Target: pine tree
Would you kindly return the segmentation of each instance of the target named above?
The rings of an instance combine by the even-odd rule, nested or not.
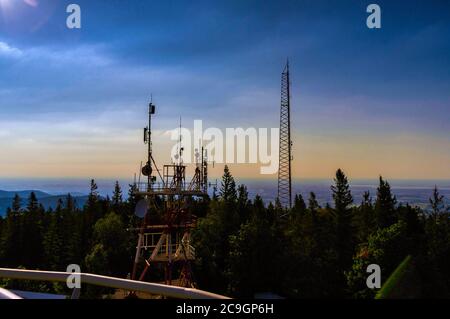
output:
[[[332,194],[334,200],[335,208],[336,213],[343,214],[349,210],[349,206],[353,203],[353,197],[352,197],[348,180],[344,173],[341,169],[338,169],[336,173],[334,180],[335,185],[331,186]]]
[[[336,248],[338,255],[338,265],[342,272],[350,266],[352,262],[353,249],[352,226],[352,210],[350,206],[353,202],[353,198],[351,194],[349,183],[347,178],[342,170],[338,168],[334,182],[336,184],[331,187],[334,203],[334,218],[336,230]]]
[[[73,212],[75,209],[75,203],[73,198],[69,192],[66,197],[66,204],[65,206],[67,211],[69,212]]]
[[[134,209],[137,203],[141,198],[137,193],[138,193],[138,188],[136,184],[129,184],[128,197],[127,201],[129,205],[132,209],[134,212]]]
[[[309,214],[307,217],[307,219],[310,225],[310,230],[313,234],[312,235],[316,240],[318,235],[317,232],[319,227],[319,223],[318,210],[322,208],[321,207],[318,202],[316,198],[316,194],[314,192],[310,192],[310,195],[308,201],[308,208]]]
[[[13,212],[19,213],[21,209],[21,199],[19,195],[17,194],[15,194],[12,205],[12,208]]]
[[[98,201],[99,200],[98,187],[94,179],[92,179],[90,183],[90,191],[87,202],[87,206],[91,209],[94,208]]]
[[[301,194],[296,194],[294,200],[294,205],[292,209],[293,215],[297,217],[303,216],[306,212],[306,204]]]
[[[85,205],[83,217],[83,223],[81,229],[82,230],[81,237],[81,241],[82,250],[85,254],[89,251],[92,244],[92,237],[93,227],[98,219],[102,218],[102,211],[101,206],[99,202],[98,186],[93,178],[90,183],[90,192],[87,201]]]
[[[24,233],[23,262],[23,266],[31,268],[39,267],[43,262],[43,230],[44,210],[41,204],[40,206],[34,192],[32,192],[29,197],[26,211],[23,216],[24,220],[24,228],[23,235]]]
[[[444,211],[444,196],[439,193],[437,186],[435,186],[432,197],[428,199],[432,209],[432,216],[435,221],[437,220],[438,216],[442,214]]]
[[[239,185],[238,190],[238,203],[241,205],[247,205],[249,200],[248,197],[248,191],[246,186],[244,185]]]
[[[34,192],[31,192],[28,200],[27,209],[28,212],[34,212],[38,209],[39,205],[37,198]]]
[[[230,236],[230,255],[228,264],[231,293],[237,297],[252,298],[255,293],[269,291],[276,293],[280,293],[282,280],[285,272],[285,268],[278,265],[284,264],[283,253],[283,246],[285,242],[283,239],[283,233],[279,231],[279,226],[276,222],[276,211],[273,205],[269,204],[266,213],[259,216],[265,216],[262,218],[252,218],[246,223],[242,225],[237,233]]]
[[[237,200],[236,184],[234,179],[230,172],[230,171],[227,165],[225,165],[224,172],[222,179],[221,189],[220,192],[220,197],[226,202],[233,203]]]
[[[308,209],[311,215],[316,215],[318,210],[319,209],[321,208],[316,198],[316,194],[314,192],[310,192],[310,196],[308,200]]]
[[[238,207],[238,212],[241,224],[246,222],[248,220],[250,213],[250,208],[249,210],[250,202],[248,197],[248,193],[247,188],[245,185],[240,185],[238,188],[238,201],[237,199]]]
[[[429,200],[432,210],[430,216],[426,219],[425,227],[427,246],[426,251],[427,257],[427,268],[430,269],[429,274],[431,281],[428,288],[430,291],[428,295],[447,298],[450,294],[450,276],[448,270],[450,266],[450,215],[445,212],[444,203],[444,198],[435,186],[432,196]]]
[[[377,197],[375,205],[375,209],[377,222],[377,226],[380,228],[388,227],[394,224],[397,220],[395,215],[395,211],[396,199],[392,194],[390,186],[388,182],[383,180],[384,179],[380,176],[379,182],[379,186],[377,190]]]
[[[60,222],[61,214],[61,210],[57,209],[55,213],[51,214],[51,220],[49,225],[43,238],[43,243],[46,260],[46,264],[49,270],[56,270],[60,271],[65,270],[61,267],[62,263],[62,239],[60,236],[60,231],[62,227]]]
[[[113,193],[112,202],[113,206],[117,207],[118,206],[121,204],[122,204],[123,200],[122,195],[122,191],[118,181],[116,181],[115,184],[114,192]]]
[[[376,229],[374,229],[375,219],[373,205],[369,190],[363,193],[363,199],[360,205],[357,209],[357,213],[355,219],[356,226],[358,230],[358,242],[365,242],[370,234]]]
[[[219,200],[218,199],[217,190],[217,186],[214,186],[213,189],[212,199],[215,201]]]
[[[278,196],[275,200],[274,211],[275,211],[277,216],[282,216],[286,214],[287,209],[283,207],[281,202]]]
[[[369,191],[365,191],[363,195],[363,199],[361,205],[366,206],[372,206],[372,198]]]
[[[4,266],[16,267],[20,265],[23,257],[22,253],[24,245],[23,238],[24,233],[23,230],[23,220],[20,212],[21,210],[21,199],[18,194],[15,194],[12,205],[12,209],[7,210],[5,221],[4,220],[2,235],[0,239],[0,257]]]

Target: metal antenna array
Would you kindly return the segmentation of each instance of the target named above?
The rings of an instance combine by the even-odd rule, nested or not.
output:
[[[289,63],[288,61],[282,74],[281,89],[280,127],[279,152],[278,190],[278,197],[283,207],[291,208],[292,206],[291,168],[292,157],[291,152],[292,146],[290,124],[290,86]]]
[[[135,194],[142,198],[136,205],[135,214],[143,220],[140,227],[136,229],[139,233],[134,264],[131,279],[145,280],[150,269],[162,266],[165,273],[164,280],[166,284],[193,288],[195,284],[191,269],[191,263],[195,258],[195,249],[192,244],[190,233],[196,225],[196,218],[192,203],[197,199],[201,200],[208,197],[207,152],[202,148],[197,157],[203,161],[196,163],[194,176],[190,181],[186,181],[186,167],[182,160],[183,147],[181,145],[181,118],[180,122],[180,134],[179,147],[176,161],[162,167],[162,172],[158,167],[152,155],[151,128],[151,120],[156,111],[152,101],[149,105],[149,122],[148,127],[144,128],[144,141],[148,146],[148,159],[146,165],[142,167],[141,173],[148,178],[146,183],[136,185],[137,190]],[[175,272],[179,273],[178,277],[172,278]],[[153,173],[153,169],[157,171],[157,176]]]
[[[151,121],[152,117],[155,113],[155,106],[152,101],[152,98],[150,104],[149,102],[148,119],[148,125],[144,130],[144,141],[148,146],[148,156],[146,165],[141,169],[141,173],[145,176],[147,176],[147,188],[148,190],[152,189],[152,186],[154,181],[152,178],[152,162],[154,162],[152,154],[152,150],[151,129]]]

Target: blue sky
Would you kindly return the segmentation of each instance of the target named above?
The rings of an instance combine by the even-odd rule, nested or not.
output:
[[[374,1],[182,1],[84,1],[0,0],[0,172],[0,176],[89,176],[97,174],[103,177],[128,176],[134,172],[143,150],[140,139],[145,107],[152,92],[158,107],[158,118],[154,128],[162,131],[176,127],[179,116],[186,124],[195,119],[203,119],[206,126],[229,127],[274,127],[278,125],[280,74],[287,57],[291,60],[295,169],[296,177],[329,177],[337,167],[342,167],[355,177],[372,177],[382,174],[397,178],[450,178],[450,3],[446,1],[376,1],[382,9],[382,29],[373,31],[366,27],[366,6]],[[82,7],[82,30],[66,29],[66,6],[73,1]],[[28,164],[30,151],[35,159],[34,164]]]

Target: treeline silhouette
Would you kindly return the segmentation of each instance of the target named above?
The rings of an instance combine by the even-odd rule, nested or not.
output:
[[[365,193],[361,203],[354,203],[347,177],[341,169],[337,170],[331,190],[334,205],[320,206],[313,192],[307,200],[296,194],[292,210],[283,209],[278,201],[266,205],[260,195],[251,200],[244,185],[238,185],[226,166],[219,190],[215,189],[211,198],[194,201],[191,210],[198,218],[197,226],[191,235],[196,249],[196,260],[193,266],[195,280],[199,288],[236,297],[252,297],[258,293],[270,292],[289,298],[373,298],[378,291],[367,288],[367,265],[378,264],[381,268],[383,283],[407,256],[412,256],[410,281],[398,290],[398,297],[450,297],[450,213],[436,187],[429,200],[433,211],[426,212],[419,208],[398,204],[388,182],[380,176],[377,194]],[[70,195],[54,209],[45,210],[33,193],[29,196],[27,206],[22,209],[20,197],[16,195],[5,217],[0,219],[0,267],[65,271],[68,264],[80,264],[82,271],[125,278],[130,274],[138,235],[128,230],[139,226],[141,220],[133,214],[138,199],[135,186],[130,184],[127,199],[123,200],[122,189],[117,181],[112,198],[99,196],[96,183],[92,179],[89,197],[83,209],[78,209]],[[63,284],[4,280],[0,284],[8,288],[61,293],[69,293]],[[84,287],[82,297],[100,297],[113,291],[92,287]],[[151,281],[160,281],[163,277],[162,269],[157,268],[145,278]]]

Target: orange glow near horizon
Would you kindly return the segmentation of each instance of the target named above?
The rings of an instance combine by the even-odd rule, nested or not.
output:
[[[450,144],[448,140],[415,136],[394,136],[387,141],[380,137],[356,136],[318,136],[296,135],[294,141],[293,178],[306,179],[323,178],[328,179],[333,177],[336,170],[341,167],[351,179],[376,178],[381,175],[394,179],[450,179],[450,172],[446,169],[450,160]],[[22,140],[14,145],[9,144],[4,137],[0,142],[0,164],[2,177],[65,177],[94,178],[132,178],[139,170],[139,163],[145,160],[146,150],[140,139],[140,131],[133,131],[129,135],[114,139],[83,139],[62,143],[41,142],[33,140]],[[229,164],[232,174],[237,178],[275,179],[277,175],[260,175],[260,164]],[[159,165],[170,162],[169,152],[174,142],[166,141],[159,136],[154,142],[154,155]],[[210,165],[210,174],[213,179],[222,176],[224,164],[216,164],[214,168]],[[427,150],[442,150],[432,153]]]

